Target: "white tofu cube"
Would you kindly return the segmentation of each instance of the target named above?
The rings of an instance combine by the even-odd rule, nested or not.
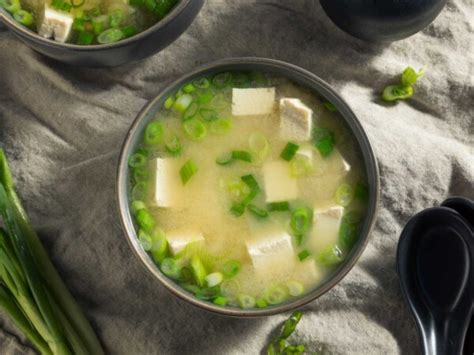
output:
[[[197,246],[206,242],[202,233],[198,231],[189,229],[189,230],[185,229],[183,230],[177,230],[166,233],[166,237],[169,244],[169,248],[172,254],[175,255],[181,251],[190,244],[192,243]]]
[[[257,274],[272,274],[276,272],[276,270],[291,270],[293,267],[296,259],[292,244],[291,237],[284,231],[279,231],[275,230],[265,235],[258,239],[246,241],[247,250]]]
[[[326,159],[326,163],[328,167],[327,172],[334,175],[344,176],[348,173],[350,172],[351,168],[350,166],[345,160],[341,154],[338,149],[334,149],[330,156]]]
[[[264,180],[264,185],[266,196],[266,202],[276,202],[296,199],[298,196],[298,189],[297,180],[291,177],[290,174],[288,163],[284,161],[273,161],[264,164],[263,168]]]
[[[280,134],[283,139],[298,141],[307,141],[311,139],[312,133],[312,119],[313,111],[301,102],[301,100],[294,98],[282,98],[280,101]]]
[[[266,115],[273,112],[275,104],[275,88],[248,88],[242,89],[234,88],[232,92],[232,114],[235,116]]]
[[[150,170],[154,172],[153,187],[153,198],[152,203],[157,207],[170,207],[177,206],[181,199],[182,186],[179,175],[179,168],[175,159],[171,159],[157,158],[150,163],[151,165]]]
[[[344,208],[340,206],[332,206],[327,208],[319,209],[314,209],[313,226],[308,243],[311,250],[316,253],[322,250],[329,245],[336,243],[338,239],[339,230],[344,212]]]
[[[72,27],[74,20],[73,15],[57,11],[45,5],[44,15],[40,23],[38,33],[41,36],[47,38],[53,38],[57,41],[63,43],[67,41],[71,33]]]
[[[314,148],[312,146],[308,145],[303,145],[305,146],[301,146],[296,153],[296,155],[299,155],[304,157],[311,161],[313,160],[313,152]]]

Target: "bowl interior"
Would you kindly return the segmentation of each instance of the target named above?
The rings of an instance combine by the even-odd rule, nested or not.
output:
[[[354,265],[364,249],[368,241],[369,235],[375,220],[379,190],[379,177],[377,163],[369,141],[360,123],[353,112],[340,96],[324,81],[307,71],[293,65],[275,60],[259,58],[234,58],[207,64],[182,77],[169,85],[153,100],[146,106],[138,116],[127,135],[122,149],[118,171],[118,199],[121,219],[129,242],[133,250],[150,272],[163,283],[168,290],[185,300],[206,310],[232,316],[259,316],[280,313],[300,307],[325,293],[342,279]],[[292,81],[309,89],[316,94],[323,97],[335,105],[345,123],[353,134],[360,149],[369,187],[369,198],[366,215],[359,238],[343,262],[331,273],[329,277],[312,291],[301,297],[290,302],[262,309],[248,310],[217,306],[211,303],[199,300],[166,277],[161,272],[141,246],[138,241],[129,207],[129,177],[128,158],[134,151],[148,122],[153,119],[167,97],[175,92],[184,84],[200,77],[222,71],[260,71],[288,78]]]

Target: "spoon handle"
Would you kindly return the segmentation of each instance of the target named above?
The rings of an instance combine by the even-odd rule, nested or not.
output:
[[[422,328],[422,333],[423,355],[461,355],[462,351],[466,327],[465,319],[455,319],[448,322],[444,321],[433,321],[428,325],[425,324],[426,328]]]

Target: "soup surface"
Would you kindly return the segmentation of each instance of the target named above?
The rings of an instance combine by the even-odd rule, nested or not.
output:
[[[53,39],[59,42],[65,42],[82,45],[103,44],[113,43],[132,36],[146,29],[162,19],[174,8],[179,0],[0,0],[0,6],[10,12],[16,21],[38,32],[40,36]]]
[[[224,72],[189,83],[167,99],[143,132],[143,140],[129,160],[131,207],[141,244],[164,273],[197,297],[217,304],[244,308],[265,307],[281,303],[303,295],[321,284],[348,254],[357,239],[366,208],[367,193],[365,176],[357,144],[332,105],[309,91],[283,78],[257,73]]]

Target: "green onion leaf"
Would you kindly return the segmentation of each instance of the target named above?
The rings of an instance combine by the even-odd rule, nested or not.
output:
[[[337,112],[337,109],[333,103],[329,102],[326,102],[323,104],[326,109],[331,112]]]
[[[195,80],[193,83],[193,85],[197,88],[201,89],[205,89],[209,87],[210,85],[210,83],[208,79],[206,78],[202,78]]]
[[[145,130],[144,138],[144,142],[148,145],[155,145],[159,144],[163,142],[164,132],[164,127],[162,123],[157,121],[151,121],[147,126]]]
[[[194,255],[191,260],[190,265],[191,270],[192,270],[195,280],[198,286],[203,287],[205,284],[207,273],[207,272],[200,258],[196,255]]]
[[[164,105],[165,109],[169,109],[168,110],[172,108],[175,102],[175,101],[174,97],[170,96],[165,100]]]
[[[189,94],[190,93],[194,92],[196,89],[192,83],[189,83],[185,85],[182,89],[184,92]]]
[[[407,86],[413,86],[419,78],[421,78],[425,73],[427,68],[426,64],[418,73],[411,67],[410,66],[406,68],[403,72],[401,77],[401,81],[402,85]]]
[[[177,98],[173,105],[174,109],[179,112],[184,113],[189,106],[190,106],[193,101],[193,97],[191,95],[187,94],[183,94],[179,96],[178,97],[179,92],[176,94]]]
[[[107,44],[117,42],[123,38],[124,37],[123,33],[120,29],[116,28],[111,28],[107,30],[106,30],[100,34],[97,38],[98,43],[103,44]]]
[[[233,125],[232,121],[233,120],[229,119],[220,118],[216,120],[211,122],[210,127],[211,132],[215,134],[222,135],[227,133],[232,129]]]
[[[267,210],[271,212],[280,211],[278,212],[287,211],[291,208],[288,201],[281,201],[283,202],[278,202],[268,203],[267,206]]]
[[[239,306],[243,309],[247,309],[255,307],[256,303],[255,299],[252,296],[244,294],[242,294],[238,296]]]
[[[351,223],[344,217],[340,227],[338,236],[339,244],[342,250],[346,251],[350,251],[355,243],[356,243],[358,239],[358,235],[359,227],[357,223]]]
[[[358,184],[357,182],[354,192],[354,197],[359,200],[362,201],[367,201],[369,196],[369,194],[367,186],[363,183],[359,182]]]
[[[268,212],[265,210],[258,207],[253,204],[249,204],[247,207],[248,210],[256,217],[260,219],[262,219],[268,217]]]
[[[287,284],[288,291],[291,296],[296,297],[304,293],[304,286],[299,282],[295,281],[289,281]]]
[[[178,156],[182,151],[182,146],[179,137],[175,134],[165,140],[165,148],[167,152],[174,156]]]
[[[216,111],[212,110],[213,109],[201,108],[199,112],[200,115],[203,119],[204,120],[208,122],[214,121],[218,119],[218,115]]]
[[[208,287],[213,287],[218,285],[222,282],[224,277],[222,273],[218,272],[214,272],[206,276],[205,280]]]
[[[121,30],[125,38],[129,38],[137,34],[138,33],[138,29],[134,26],[133,25],[129,25],[129,26],[122,27]]]
[[[146,182],[145,181],[141,181],[137,183],[132,189],[131,195],[134,200],[143,200],[147,198],[148,187]]]
[[[138,226],[144,230],[146,232],[151,232],[155,226],[156,223],[154,217],[145,209],[139,209],[136,215],[136,219]]]
[[[181,270],[179,266],[175,260],[171,258],[165,258],[161,263],[160,268],[164,275],[168,276],[168,277],[176,280],[180,278],[181,272]]]
[[[246,151],[232,151],[232,158],[235,160],[239,160],[249,162],[253,161],[250,153]]]
[[[306,249],[304,250],[299,253],[298,252],[298,257],[300,261],[303,261],[311,255],[311,253],[307,250]]]
[[[139,153],[134,153],[129,159],[128,163],[130,167],[134,168],[143,167],[146,165],[147,159],[144,155]]]
[[[231,278],[235,276],[240,272],[241,268],[241,263],[237,260],[228,260],[223,266],[223,275],[227,278]]]
[[[271,305],[275,305],[281,303],[287,299],[288,297],[288,293],[287,288],[280,285],[281,286],[277,286],[267,289],[264,294],[264,298],[267,303]]]
[[[412,86],[396,85],[391,85],[389,86],[388,86],[384,89],[382,98],[386,101],[393,101],[401,99],[405,99],[409,98],[413,96],[414,90]]]
[[[91,45],[94,39],[94,35],[93,33],[82,31],[84,32],[80,32],[78,36],[77,43],[79,45]]]
[[[197,102],[201,105],[203,105],[207,104],[212,101],[213,97],[214,99],[214,94],[208,90],[198,94],[197,98]]]
[[[337,189],[335,195],[335,199],[336,203],[344,207],[347,207],[352,201],[354,197],[354,192],[351,186],[347,184],[341,184]]]
[[[2,0],[0,3],[1,6],[7,11],[12,14],[17,13],[17,12],[21,11],[21,4],[20,0]]]
[[[339,263],[343,260],[343,254],[341,250],[338,245],[330,245],[324,249],[317,255],[316,260],[318,263],[326,267],[331,267],[338,264]]]
[[[288,161],[292,160],[299,148],[299,146],[298,145],[291,142],[288,142],[281,153],[280,156],[283,160]]]
[[[263,299],[258,299],[256,302],[257,309],[258,308],[264,308],[268,307],[268,303]]]
[[[251,192],[257,193],[261,190],[255,177],[251,174],[243,176],[242,175],[241,179],[249,188]]]
[[[140,229],[138,234],[138,238],[143,250],[147,251],[151,250],[152,244],[152,240],[150,236],[144,230]]]
[[[153,232],[151,232],[150,236],[152,243],[151,247],[150,252],[155,263],[159,265],[168,255],[168,243],[164,233],[161,229],[156,228]]]
[[[114,28],[119,27],[122,22],[124,18],[124,13],[122,9],[115,9],[111,11],[109,15],[109,23],[110,27]]]
[[[312,171],[313,171],[313,163],[311,159],[311,158],[306,155],[302,154],[297,154],[289,163],[290,176],[296,178],[304,176],[308,174]]]
[[[196,165],[192,159],[189,159],[182,167],[180,170],[180,174],[181,180],[184,186],[191,178],[191,177],[197,173],[198,169]]]
[[[230,164],[233,160],[232,154],[231,152],[227,152],[223,154],[216,159],[216,163],[220,165],[226,165]]]
[[[319,151],[322,156],[325,157],[329,156],[332,152],[336,143],[334,135],[331,131],[326,128],[316,128],[313,133],[314,145]]]
[[[242,203],[233,203],[231,207],[230,211],[234,216],[239,217],[243,215],[244,214],[246,205]]]
[[[135,216],[139,210],[147,208],[144,202],[139,200],[134,200],[131,205],[131,211]]]
[[[199,141],[205,138],[207,134],[207,130],[206,126],[198,119],[196,118],[192,118],[183,122],[183,128],[185,133],[190,139],[194,140]]]
[[[23,10],[19,10],[13,13],[13,15],[14,19],[21,24],[28,27],[29,26],[33,24],[34,20],[33,21],[33,16],[30,12]]]
[[[145,167],[141,167],[139,168],[135,168],[133,171],[133,176],[136,182],[145,182],[148,180],[149,176],[149,171]]]
[[[221,306],[225,306],[227,303],[228,302],[226,298],[222,296],[220,296],[216,298],[213,301],[214,304]]]
[[[184,113],[183,115],[183,119],[186,120],[193,118],[197,113],[199,109],[199,107],[198,103],[194,102],[192,102],[188,107]]]
[[[301,319],[303,313],[299,311],[295,311],[288,320],[286,320],[283,326],[281,337],[282,339],[286,339],[295,331],[298,324]]]
[[[231,84],[232,74],[231,72],[222,72],[224,73],[220,73],[214,76],[212,80],[213,85],[219,88],[223,88]]]
[[[304,236],[308,232],[312,225],[313,219],[313,209],[306,207],[295,208],[291,215],[290,226],[293,235],[298,236]]]

